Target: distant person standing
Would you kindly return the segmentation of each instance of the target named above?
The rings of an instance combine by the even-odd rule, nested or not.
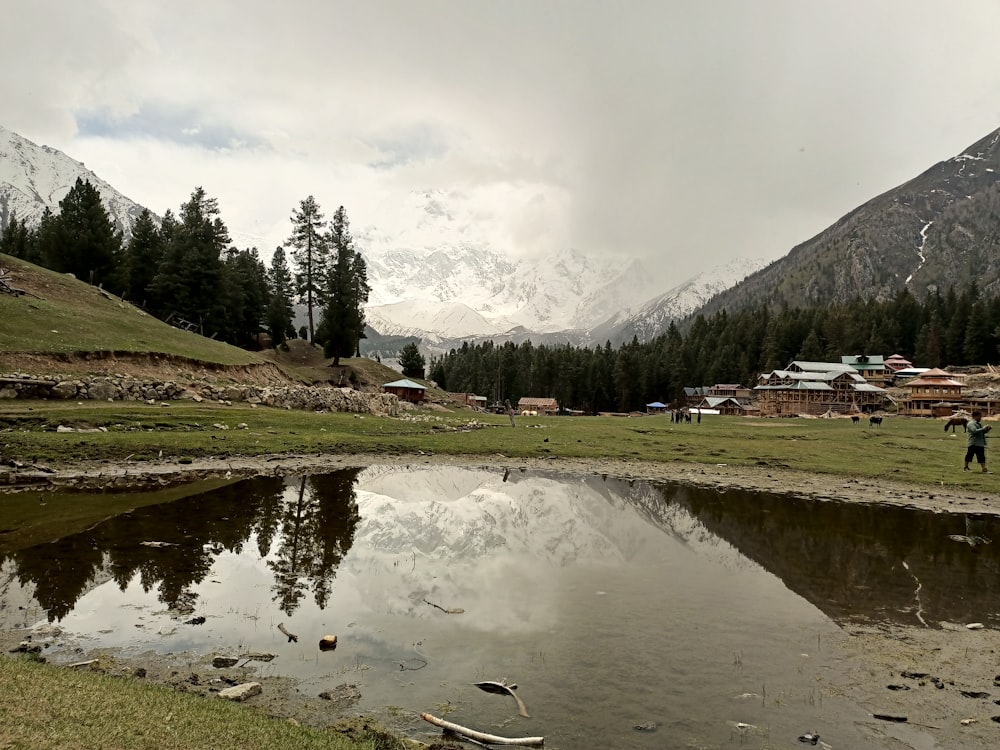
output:
[[[966,425],[968,446],[965,457],[964,470],[969,472],[971,460],[975,457],[980,465],[983,473],[987,473],[985,453],[987,433],[991,431],[991,426],[983,426],[982,421],[982,412],[977,410],[972,412],[972,420]]]

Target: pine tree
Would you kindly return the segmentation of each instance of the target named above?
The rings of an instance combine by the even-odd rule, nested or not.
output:
[[[198,187],[181,207],[179,219],[168,228],[169,235],[161,264],[151,286],[160,307],[159,313],[164,317],[175,316],[196,324],[202,332],[219,333],[225,326],[225,303],[222,254],[230,242],[228,231],[220,217],[217,201],[207,196],[203,188]]]
[[[400,350],[399,361],[404,376],[411,377],[423,378],[425,373],[425,359],[420,352],[416,343],[411,342],[407,344]]]
[[[247,348],[256,346],[268,304],[269,293],[266,268],[260,259],[256,248],[238,251],[233,248],[227,252],[224,264],[224,294],[226,305],[225,318],[217,326],[224,334],[224,339],[236,345]]]
[[[291,256],[297,268],[295,279],[296,289],[300,302],[306,303],[308,319],[308,330],[310,343],[315,340],[314,310],[326,303],[327,292],[326,283],[329,248],[323,232],[323,216],[315,199],[310,194],[293,212],[291,219],[293,225],[292,233],[286,243],[292,247]]]
[[[148,290],[156,273],[163,256],[164,244],[161,233],[148,210],[144,208],[133,229],[132,235],[126,247],[123,268],[123,295],[137,304],[144,306],[149,298]]]
[[[334,366],[339,366],[340,357],[350,357],[358,352],[360,339],[364,337],[364,305],[367,301],[370,289],[367,280],[367,267],[361,254],[355,250],[349,228],[349,222],[344,207],[340,206],[335,213],[326,239],[328,246],[334,250],[334,257],[326,276],[325,294],[327,302],[316,334],[318,342],[322,343],[325,356],[334,358]]]
[[[272,338],[272,344],[276,347],[285,342],[289,336],[294,336],[292,296],[294,292],[294,285],[290,269],[287,264],[284,249],[279,246],[273,255],[268,277],[270,299],[267,311],[267,326]]]
[[[40,259],[38,255],[36,237],[36,233],[29,228],[26,224],[18,220],[15,213],[10,219],[9,223],[0,236],[0,252],[15,257],[31,262],[38,263]]]
[[[59,272],[71,273],[78,278],[120,292],[118,268],[121,252],[121,238],[103,205],[98,191],[90,182],[78,177],[73,187],[59,203],[60,211],[53,224],[53,240],[46,248],[48,255],[45,260],[48,267]]]

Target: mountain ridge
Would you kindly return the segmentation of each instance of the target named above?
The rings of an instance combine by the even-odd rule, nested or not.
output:
[[[878,301],[888,300],[905,288],[919,298],[977,279],[981,290],[990,295],[1000,294],[1000,127],[953,156],[935,164],[912,179],[863,203],[811,238],[795,246],[788,253],[707,302],[698,312],[707,316],[724,309],[735,310],[755,304],[796,307],[839,303],[858,296]]]
[[[144,207],[125,196],[83,164],[54,148],[39,145],[0,125],[0,231],[5,230],[13,217],[30,226],[37,226],[47,208],[58,214],[59,204],[79,178],[90,182],[100,195],[103,204],[116,228],[127,242]],[[151,211],[157,223],[159,218]]]

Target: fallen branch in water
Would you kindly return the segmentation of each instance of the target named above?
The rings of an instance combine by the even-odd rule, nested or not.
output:
[[[280,632],[288,638],[288,642],[298,642],[298,636],[286,630],[282,622],[277,627]]]
[[[457,608],[447,609],[437,604],[431,602],[423,598],[424,603],[436,608],[448,614],[462,614],[466,611],[462,608]]]
[[[507,738],[480,732],[462,726],[436,717],[428,713],[421,713],[421,718],[430,723],[457,734],[463,735],[476,741],[489,744],[535,746],[543,746],[544,737]]]

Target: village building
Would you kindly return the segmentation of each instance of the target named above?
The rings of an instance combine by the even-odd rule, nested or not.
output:
[[[894,374],[901,370],[903,370],[914,367],[913,366],[912,362],[898,354],[894,354],[887,358],[886,357],[884,364],[889,371]]]
[[[725,415],[742,416],[747,414],[747,406],[735,397],[706,396],[696,407],[697,411],[701,413],[709,413]]]
[[[732,398],[738,401],[742,404],[748,403],[753,397],[753,393],[752,388],[737,384],[714,384],[706,393],[706,397],[728,398]]]
[[[475,408],[482,410],[486,410],[487,406],[487,398],[484,396],[479,396],[473,393],[464,392],[462,393],[448,393],[451,399],[463,405]]]
[[[901,413],[916,416],[949,416],[955,411],[965,406],[962,394],[965,387],[965,375],[950,373],[937,367],[925,371],[901,384],[900,387],[909,391],[901,406]]]
[[[776,416],[802,414],[819,415],[830,412],[837,413],[868,412],[880,409],[889,397],[885,389],[867,382],[851,364],[804,361],[793,361],[784,369],[761,374],[754,390],[757,396],[761,416]]]
[[[841,362],[852,366],[869,383],[876,386],[885,387],[892,382],[892,372],[887,369],[883,356],[862,354],[860,355],[841,355]]]
[[[522,397],[518,402],[517,410],[523,414],[526,412],[534,412],[540,415],[550,415],[559,413],[559,407],[557,401],[553,398]]]
[[[403,379],[387,383],[382,385],[383,392],[395,394],[401,400],[413,403],[421,403],[425,399],[426,387],[408,379]]]
[[[685,404],[689,407],[695,407],[702,399],[708,395],[711,388],[710,386],[701,386],[697,387],[683,387]]]
[[[669,411],[669,407],[661,402],[658,401],[646,404],[646,414],[665,414]]]

